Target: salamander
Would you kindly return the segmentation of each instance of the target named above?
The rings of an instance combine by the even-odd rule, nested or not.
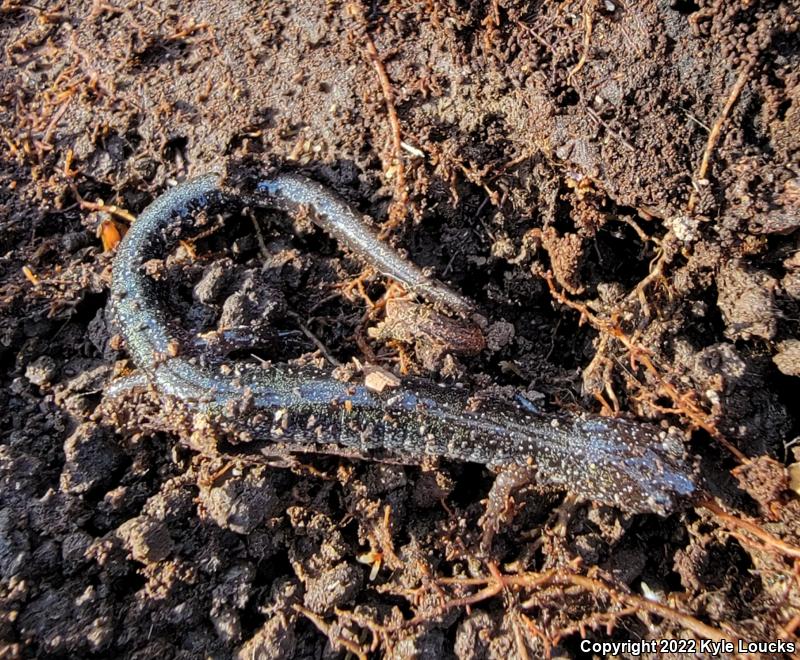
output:
[[[505,483],[516,483],[531,475],[539,484],[560,487],[581,497],[632,512],[670,513],[695,494],[698,486],[691,460],[687,457],[680,436],[650,424],[588,414],[542,413],[516,402],[481,398],[460,385],[405,378],[399,387],[376,392],[361,384],[340,381],[324,369],[206,358],[181,347],[187,342],[174,329],[161,299],[159,285],[146,272],[145,261],[166,256],[181,236],[191,233],[197,211],[220,212],[230,207],[255,205],[295,213],[305,209],[315,223],[336,238],[357,257],[429,301],[464,315],[474,308],[471,302],[439,281],[432,278],[377,238],[367,221],[334,192],[302,175],[285,173],[263,181],[248,193],[227,187],[220,176],[211,174],[175,186],[153,201],[136,220],[119,245],[114,261],[110,300],[111,315],[131,357],[149,385],[173,407],[185,411],[198,429],[211,427],[234,443],[267,442],[320,450],[344,448],[362,455],[387,454],[411,463],[430,456],[483,464],[506,471]],[[490,508],[501,511],[501,503],[490,501]]]

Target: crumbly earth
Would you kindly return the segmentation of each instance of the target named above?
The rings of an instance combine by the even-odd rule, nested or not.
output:
[[[800,532],[796,457],[800,282],[800,52],[798,2],[737,1],[395,2],[87,2],[19,3],[0,5],[0,654],[4,657],[344,657],[582,657],[579,642],[714,636],[798,640],[800,595],[796,566]],[[521,492],[488,557],[480,555],[478,520],[493,476],[481,466],[451,463],[411,467],[326,456],[256,461],[189,449],[153,395],[108,398],[105,389],[125,368],[126,354],[104,316],[115,244],[129,219],[171,183],[214,170],[252,178],[272,167],[299,169],[332,187],[385,228],[386,239],[476,301],[485,320],[486,347],[477,356],[415,342],[413,327],[385,332],[385,298],[403,294],[376,274],[368,272],[307,221],[263,213],[214,221],[214,231],[151,267],[189,333],[245,327],[259,345],[231,353],[231,360],[256,354],[276,361],[336,359],[355,374],[354,358],[381,367],[387,380],[410,373],[524,395],[536,407],[623,414],[683,429],[711,496],[730,513],[753,522],[762,537],[699,505],[668,517],[629,516],[550,492]]]

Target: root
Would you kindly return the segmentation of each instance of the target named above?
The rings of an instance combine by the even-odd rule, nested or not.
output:
[[[577,626],[553,631],[543,630],[534,625],[523,614],[521,619],[534,635],[540,638],[546,646],[557,644],[561,638],[599,624],[613,628],[619,619],[634,614],[640,617],[645,613],[663,618],[691,632],[697,637],[716,641],[736,639],[740,636],[731,630],[723,630],[704,623],[692,615],[672,607],[629,592],[596,575],[598,569],[592,568],[585,574],[563,569],[554,569],[545,572],[504,575],[490,563],[490,576],[483,578],[444,578],[437,581],[441,585],[467,587],[482,587],[472,595],[453,599],[445,603],[439,613],[443,613],[454,608],[467,607],[494,597],[506,590],[540,591],[547,587],[576,587],[588,593],[604,596],[622,609],[614,612],[593,613]],[[429,616],[419,616],[407,624],[412,625],[428,620]]]
[[[333,355],[327,347],[308,327],[302,320],[299,315],[291,311],[287,311],[287,316],[293,319],[303,333],[314,345],[322,355],[333,367],[337,367],[341,366],[341,362],[336,358]]]
[[[756,61],[754,56],[749,62],[744,65],[736,81],[733,86],[720,115],[711,127],[704,152],[694,180],[695,187],[690,195],[687,205],[688,213],[693,213],[697,203],[698,195],[697,186],[704,181],[710,165],[710,160],[714,150],[720,138],[722,130],[730,112],[737,100],[748,79]]]
[[[642,365],[656,384],[658,395],[668,397],[672,402],[673,408],[665,410],[653,401],[648,401],[653,407],[682,416],[689,420],[694,427],[703,429],[723,446],[740,462],[747,462],[748,458],[718,431],[715,423],[698,402],[693,392],[680,390],[662,374],[665,370],[657,366],[649,351],[638,345],[617,323],[604,320],[589,310],[585,304],[573,301],[557,288],[552,273],[548,272],[543,274],[553,298],[581,314],[581,321],[586,320],[601,333],[619,341],[629,351],[631,367],[635,369],[637,365]],[[654,399],[653,394],[643,394],[641,399]]]
[[[401,128],[395,105],[394,91],[384,64],[368,31],[366,19],[360,6],[353,3],[347,6],[351,14],[362,24],[363,28],[366,55],[375,70],[379,80],[388,116],[392,143],[391,165],[385,170],[385,175],[393,174],[395,179],[395,197],[389,212],[389,217],[382,227],[378,237],[385,238],[405,219],[408,208],[409,198],[406,182],[405,166],[402,157],[403,145]]]
[[[583,39],[583,51],[578,62],[569,72],[567,76],[567,82],[571,85],[574,77],[583,67],[587,61],[591,40],[593,26],[592,19],[593,0],[586,0],[583,11],[584,32]]]
[[[135,216],[125,209],[114,205],[107,205],[100,199],[96,202],[92,202],[82,197],[74,184],[70,183],[70,187],[81,209],[90,211],[103,212],[120,218],[131,225],[136,220]]]
[[[361,660],[367,660],[367,653],[359,646],[353,642],[336,635],[331,634],[331,625],[324,621],[320,615],[299,604],[293,604],[292,607],[296,612],[302,615],[327,637],[334,648],[340,646]]]
[[[764,545],[762,549],[769,550],[794,559],[800,559],[800,547],[786,542],[774,536],[755,523],[725,512],[715,501],[708,499],[699,503],[699,505],[711,512],[719,522],[730,530],[737,529],[745,531],[760,540]]]

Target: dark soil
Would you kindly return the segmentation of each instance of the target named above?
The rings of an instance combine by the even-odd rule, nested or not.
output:
[[[38,7],[9,0],[0,6],[0,364],[0,656],[329,657],[355,653],[401,657],[581,657],[580,641],[723,635],[751,640],[796,639],[800,623],[798,463],[800,347],[800,25],[797,2],[588,0],[581,2],[260,3],[256,2],[52,3]],[[487,320],[485,348],[477,355],[451,353],[367,305],[399,293],[309,224],[267,214],[227,219],[215,233],[182,247],[163,264],[173,304],[194,331],[246,322],[265,339],[258,353],[277,361],[325,359],[310,335],[340,362],[374,360],[385,370],[521,391],[538,407],[624,415],[682,428],[711,494],[735,517],[752,521],[761,537],[700,505],[665,518],[627,515],[554,493],[522,492],[488,559],[480,557],[478,522],[493,475],[481,466],[454,463],[409,467],[325,456],[302,457],[291,467],[210,456],[186,448],[152,397],[109,400],[103,394],[127,358],[104,316],[117,232],[171,183],[214,170],[252,177],[275,166],[301,170],[327,184],[385,227],[389,241],[477,302]],[[404,148],[397,154],[372,45],[388,76]],[[454,600],[475,593],[474,605]]]

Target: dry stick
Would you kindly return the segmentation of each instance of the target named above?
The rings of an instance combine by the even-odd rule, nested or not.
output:
[[[571,85],[573,78],[582,68],[587,60],[593,27],[592,22],[592,12],[589,6],[593,0],[586,0],[583,11],[584,25],[583,50],[582,54],[577,64],[570,71],[567,76],[567,82]]]
[[[646,611],[678,624],[691,631],[701,637],[716,641],[731,640],[731,635],[702,622],[690,615],[679,611],[673,608],[637,595],[618,591],[604,581],[581,575],[566,573],[563,577],[564,582],[585,588],[591,591],[604,591],[614,600]]]
[[[392,650],[388,628],[365,616],[359,614],[355,612],[334,607],[334,612],[339,619],[344,619],[370,631],[373,638],[372,643],[369,648],[370,653],[376,651],[379,646],[379,635],[384,642],[386,647],[383,652],[390,654]]]
[[[304,335],[308,338],[327,361],[334,367],[339,367],[342,363],[336,358],[333,355],[326,346],[303,322],[300,315],[288,310],[285,314],[294,320]]]
[[[511,619],[511,620],[515,643],[517,651],[517,657],[521,660],[530,660],[530,656],[528,652],[527,645],[524,637],[522,633],[521,623],[518,616]]]
[[[303,333],[316,347],[323,356],[332,366],[336,367],[341,366],[341,362],[334,357],[325,345],[306,325],[298,314],[288,311],[287,315],[294,320]],[[254,216],[250,215],[256,236],[262,258],[266,260],[269,254],[263,234],[260,225]]]
[[[755,56],[743,67],[736,81],[733,86],[720,115],[711,128],[703,156],[695,178],[695,183],[704,180],[709,167],[711,155],[719,140],[723,126],[729,114],[747,81],[756,61]],[[695,187],[691,192],[687,207],[688,213],[693,213],[697,202],[697,191]]]
[[[603,126],[609,134],[617,140],[624,146],[631,151],[635,153],[637,149],[619,133],[612,129],[606,121],[602,119],[602,117],[590,108],[586,106],[585,110],[590,117],[596,122]]]
[[[541,640],[544,647],[544,654],[547,658],[551,657],[552,647],[554,645],[554,641],[535,624],[533,620],[522,612],[518,612],[517,616],[534,636]]]
[[[519,21],[516,21],[516,25],[521,28],[527,32],[541,45],[550,51],[554,58],[554,60],[557,56],[557,52],[553,46],[548,42],[539,34],[531,28],[525,24]]]
[[[681,392],[671,383],[664,379],[645,349],[638,346],[619,328],[611,325],[594,314],[584,305],[571,300],[556,288],[552,274],[548,272],[544,276],[550,290],[551,295],[559,302],[577,311],[591,323],[598,330],[613,337],[621,342],[630,353],[633,359],[638,360],[655,379],[662,392],[673,400],[678,410],[684,414],[698,427],[703,429],[713,437],[741,462],[745,463],[750,462],[748,458],[722,435],[701,407],[692,399],[690,394]]]
[[[135,216],[125,209],[114,205],[107,205],[101,201],[93,202],[84,199],[79,193],[76,185],[72,183],[68,183],[81,209],[86,210],[104,212],[118,217],[129,223],[133,223],[136,219]]]
[[[664,247],[669,240],[670,232],[668,232],[661,240],[660,254],[651,268],[647,276],[642,279],[628,296],[630,298],[635,295],[638,300],[646,319],[651,317],[650,306],[647,300],[646,291],[650,284],[659,278],[664,277],[664,268],[668,259],[668,250]]]
[[[323,356],[332,366],[337,367],[341,366],[341,362],[335,358],[322,341],[308,328],[299,315],[291,311],[287,311],[287,315],[294,320],[303,333],[316,347]],[[254,216],[250,215],[256,236],[262,258],[265,260],[269,257],[269,252],[260,225]]]
[[[786,542],[776,537],[754,523],[725,512],[717,503],[710,499],[706,499],[698,504],[714,514],[717,519],[726,524],[727,527],[739,528],[749,533],[786,556],[800,559],[800,547],[794,545]]]
[[[794,636],[795,631],[800,625],[800,614],[797,614],[785,625],[782,628],[779,637],[784,638],[789,638]]]
[[[594,612],[577,622],[558,630],[556,642],[575,633],[579,633],[583,639],[586,637],[586,632],[587,628],[595,630],[605,627],[606,635],[611,636],[620,619],[630,616],[638,614],[639,607],[629,606],[615,612]],[[649,625],[649,621],[644,623]]]
[[[449,601],[445,604],[445,610],[457,607],[465,607],[482,601],[495,596],[502,592],[504,588],[504,584],[501,580],[486,579],[487,586],[471,596],[456,599]],[[417,622],[415,619],[411,624]]]
[[[637,234],[642,242],[643,243],[652,242],[659,248],[662,244],[664,239],[659,239],[646,233],[636,221],[627,216],[621,215],[616,217],[617,220],[629,225]]]
[[[393,542],[391,535],[391,515],[392,511],[390,505],[386,505],[384,509],[384,515],[378,522],[372,521],[372,529],[368,531],[368,537],[373,547],[377,546],[381,560],[386,559],[386,564],[393,570],[402,569],[404,564],[397,555],[394,549]]]
[[[445,604],[444,611],[454,608],[474,604],[498,594],[505,588],[511,586],[530,588],[548,586],[546,585],[576,586],[591,592],[603,592],[616,602],[648,612],[678,624],[700,637],[717,641],[731,639],[731,635],[702,622],[693,616],[668,606],[637,595],[621,591],[603,580],[562,570],[555,569],[542,573],[526,573],[515,575],[492,576],[485,578],[462,579],[453,578],[439,580],[439,584],[487,585],[472,596],[452,600]],[[413,624],[426,620],[420,616],[408,623]]]
[[[389,214],[389,218],[381,230],[380,237],[384,238],[401,222],[408,204],[408,192],[406,187],[405,170],[402,158],[402,141],[400,125],[394,102],[394,93],[384,65],[373,41],[368,32],[365,31],[366,51],[379,79],[390,123],[393,151],[392,157],[396,167],[396,196]]]
[[[330,631],[331,626],[324,621],[321,617],[314,612],[298,604],[293,604],[292,607],[295,611],[303,615],[317,627],[330,641],[333,646],[340,645],[349,652],[357,656],[361,660],[367,660],[367,656],[359,646],[352,642],[339,636],[331,636]]]

